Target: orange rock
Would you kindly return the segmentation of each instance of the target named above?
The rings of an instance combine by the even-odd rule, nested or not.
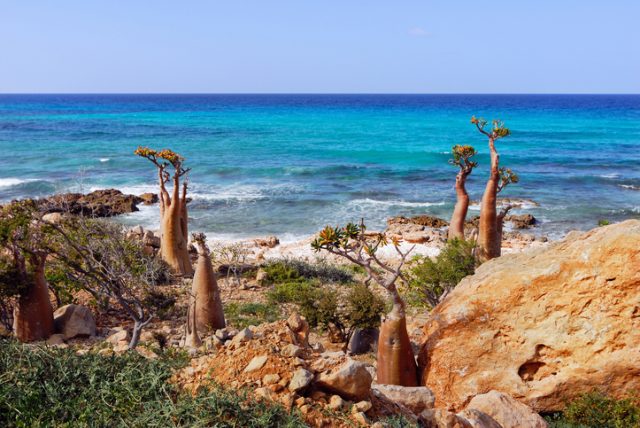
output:
[[[563,241],[548,247],[500,257],[482,265],[473,276],[466,278],[432,313],[424,329],[426,339],[420,351],[419,362],[423,370],[422,383],[430,388],[437,398],[436,406],[448,406],[460,410],[476,395],[498,390],[524,402],[537,411],[560,411],[566,402],[581,393],[597,388],[615,397],[620,397],[633,390],[640,389],[640,220],[630,220],[618,224],[598,228],[584,234],[572,233]]]

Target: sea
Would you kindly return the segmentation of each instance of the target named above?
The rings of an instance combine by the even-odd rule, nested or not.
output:
[[[519,173],[520,182],[505,189],[500,196],[525,200],[515,214],[532,213],[540,223],[532,232],[556,239],[573,229],[585,230],[595,227],[600,220],[616,221],[640,217],[640,95],[333,95],[329,94],[263,95],[236,94],[158,95],[0,95],[0,203],[27,197],[42,197],[61,192],[83,192],[112,187],[134,195],[157,190],[155,166],[133,154],[136,147],[169,148],[183,155],[189,168],[190,229],[223,240],[275,235],[285,242],[307,237],[324,227],[363,219],[372,230],[382,230],[388,217],[427,214],[449,218],[454,205],[456,168],[448,163],[452,145],[472,145],[478,150],[477,167],[467,181],[471,199],[479,202],[489,173],[488,140],[470,124],[471,115],[503,121],[513,134],[497,143],[501,164]],[[142,206],[140,211],[118,219],[127,224],[158,228],[159,218],[158,206]],[[477,203],[472,204],[469,217],[480,214]]]

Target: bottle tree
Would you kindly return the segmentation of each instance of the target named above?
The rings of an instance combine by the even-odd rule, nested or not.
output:
[[[181,184],[181,178],[190,170],[183,167],[184,158],[178,154],[168,149],[158,151],[145,147],[138,147],[134,153],[151,161],[158,169],[160,211],[161,245],[160,253],[163,260],[167,262],[176,274],[183,275],[192,275],[193,271],[188,251],[188,231],[187,202],[186,198],[187,190],[187,184],[186,180]],[[171,179],[172,183],[171,193],[167,190],[166,185]],[[173,167],[173,175],[167,170]]]
[[[478,238],[478,257],[481,262],[500,256],[501,242],[498,228],[497,207],[497,196],[500,183],[500,178],[499,155],[495,147],[495,142],[499,139],[506,137],[510,135],[510,130],[504,126],[503,122],[497,120],[493,120],[491,130],[486,130],[487,121],[481,118],[476,118],[474,115],[471,119],[471,123],[475,125],[480,133],[488,137],[491,161],[491,167],[490,174],[481,203],[481,207]]]
[[[470,158],[477,154],[476,150],[471,146],[456,145],[452,149],[453,158],[448,161],[452,165],[457,166],[459,170],[456,176],[456,182],[455,187],[457,200],[454,209],[449,226],[448,237],[450,240],[455,238],[464,239],[464,227],[469,205],[469,197],[465,186],[467,178],[477,165],[477,162],[471,161]]]
[[[206,236],[202,233],[197,233],[192,235],[192,239],[198,251],[198,259],[193,280],[191,292],[196,301],[194,305],[194,313],[196,326],[198,331],[203,331],[220,329],[225,327],[225,322],[223,306],[219,290],[212,265],[209,249],[206,244]]]
[[[417,386],[417,367],[407,331],[406,322],[405,304],[398,291],[396,283],[399,279],[405,280],[401,270],[412,248],[405,252],[401,251],[399,241],[394,239],[392,243],[400,259],[399,263],[393,267],[379,259],[376,253],[379,248],[388,244],[388,239],[383,233],[372,236],[365,235],[366,228],[363,222],[359,225],[350,223],[343,227],[335,227],[327,226],[311,244],[315,251],[325,250],[333,254],[343,257],[364,269],[368,277],[364,283],[368,284],[373,280],[388,292],[392,299],[393,305],[391,310],[386,316],[380,328],[377,355],[377,379],[379,383],[384,384],[411,386]]]
[[[49,235],[46,225],[41,220],[34,201],[27,200],[20,202],[15,202],[4,207],[0,211],[0,276],[0,288],[4,297],[15,297],[13,329],[15,335],[21,342],[27,342],[47,339],[54,331],[53,312],[45,276],[45,264],[48,254],[47,250]]]

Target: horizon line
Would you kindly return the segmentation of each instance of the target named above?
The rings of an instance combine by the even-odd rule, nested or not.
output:
[[[0,92],[0,96],[15,95],[290,95],[395,95],[477,95],[481,96],[494,95],[570,95],[576,96],[583,95],[610,95],[635,96],[640,95],[640,93],[602,92],[488,92],[484,93],[478,92]]]

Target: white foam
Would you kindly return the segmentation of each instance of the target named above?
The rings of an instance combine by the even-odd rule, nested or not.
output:
[[[34,179],[23,179],[11,177],[7,178],[0,178],[0,187],[10,187],[15,186],[26,183],[37,181],[39,180]]]
[[[445,201],[437,202],[411,202],[399,200],[395,200],[385,201],[366,198],[364,199],[357,199],[349,201],[349,204],[354,205],[366,205],[381,206],[404,207],[420,207],[441,206],[445,205]]]
[[[635,190],[640,190],[640,186],[634,185],[630,185],[620,184],[619,186],[626,189]]]
[[[110,160],[110,158],[101,158],[98,160],[102,163],[109,162]]]
[[[618,173],[610,173],[608,174],[604,174],[598,175],[599,177],[603,178],[612,179],[619,178],[622,176]]]

